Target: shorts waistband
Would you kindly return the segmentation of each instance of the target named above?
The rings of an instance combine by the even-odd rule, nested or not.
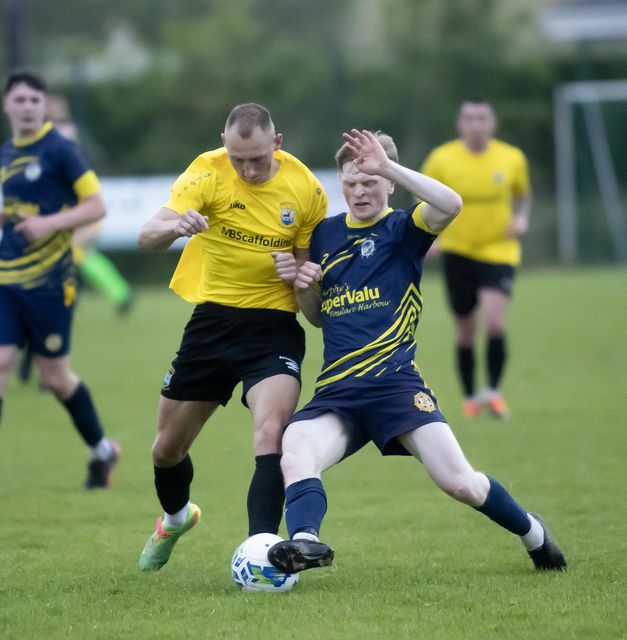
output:
[[[277,323],[296,322],[296,313],[277,309],[259,308],[242,308],[229,306],[211,302],[204,302],[196,306],[196,309],[214,316],[244,319],[250,319]]]

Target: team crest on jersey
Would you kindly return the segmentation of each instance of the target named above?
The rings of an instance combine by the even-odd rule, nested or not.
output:
[[[418,392],[414,397],[414,403],[417,408],[421,411],[425,412],[430,413],[434,412],[436,408],[433,399],[429,395],[424,392]]]
[[[281,223],[286,226],[290,226],[294,223],[296,212],[292,209],[286,208],[281,210],[280,215]]]
[[[32,162],[27,164],[24,170],[24,175],[27,180],[31,182],[38,180],[42,173],[42,169],[40,164],[36,162]]]
[[[361,256],[366,258],[372,256],[375,251],[375,243],[373,239],[367,238],[361,245]]]
[[[504,181],[504,175],[501,171],[498,171],[494,172],[493,177],[494,183],[498,184],[502,184]]]
[[[63,344],[63,340],[61,335],[57,333],[47,335],[44,342],[46,349],[52,353],[58,352],[61,348]]]

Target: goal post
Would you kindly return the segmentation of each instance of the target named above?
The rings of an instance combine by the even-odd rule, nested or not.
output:
[[[592,162],[601,207],[608,230],[610,244],[616,262],[627,263],[627,226],[616,167],[612,154],[602,107],[606,103],[627,103],[627,79],[606,81],[586,81],[563,84],[556,88],[554,96],[554,124],[556,167],[556,189],[558,220],[558,254],[562,262],[576,262],[579,257],[579,228],[577,158],[581,145],[577,138],[575,111],[580,107],[583,118],[583,126]]]

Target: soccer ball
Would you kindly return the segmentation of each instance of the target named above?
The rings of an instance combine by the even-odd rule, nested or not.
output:
[[[281,572],[270,563],[267,556],[268,550],[283,538],[273,534],[263,533],[254,535],[243,542],[235,551],[232,557],[231,564],[232,578],[236,584],[246,590],[255,591],[290,591],[299,580],[299,574],[286,574]]]

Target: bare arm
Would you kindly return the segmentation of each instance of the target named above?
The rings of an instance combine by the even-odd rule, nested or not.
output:
[[[274,260],[275,266],[275,270],[279,278],[293,286],[299,269],[309,258],[309,249],[303,249],[295,248],[293,253],[289,252],[280,252],[276,251],[271,254]]]
[[[81,201],[73,207],[50,215],[40,216],[28,216],[15,225],[15,230],[24,234],[30,243],[42,239],[54,232],[69,229],[74,229],[94,222],[104,217],[106,213],[104,202],[100,193],[95,193]]]
[[[190,237],[208,229],[208,223],[206,218],[196,211],[192,209],[187,210],[184,214],[180,215],[168,208],[163,207],[146,222],[139,234],[138,243],[141,249],[160,250],[165,250],[176,240],[181,237]]]
[[[318,327],[322,324],[320,311],[321,301],[317,286],[321,276],[321,270],[319,265],[306,261],[310,251],[306,249],[295,249],[295,255],[289,252],[273,252],[272,255],[274,259],[276,272],[279,277],[293,286],[295,295],[300,309],[311,324]]]
[[[512,199],[513,213],[513,218],[509,226],[507,233],[508,237],[513,238],[521,237],[526,234],[528,230],[532,204],[532,197],[529,195],[525,196],[517,196]]]
[[[400,185],[411,193],[417,199],[426,203],[422,211],[424,221],[432,231],[438,232],[442,230],[454,219],[461,209],[462,205],[462,199],[457,193],[445,185],[432,178],[403,166],[389,159],[377,139],[371,132],[353,129],[349,132],[342,135],[355,155],[355,165],[358,170],[371,175],[378,175]]]
[[[306,262],[300,267],[294,283],[294,290],[300,308],[307,319],[313,326],[322,327],[321,300],[318,284],[321,278],[321,269],[320,265],[310,262]]]

